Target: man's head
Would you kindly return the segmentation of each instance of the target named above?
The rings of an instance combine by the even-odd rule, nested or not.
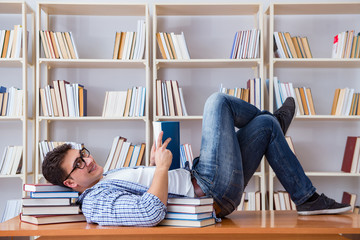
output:
[[[71,188],[76,191],[82,192],[88,188],[96,184],[102,177],[103,172],[103,168],[95,162],[95,161],[88,150],[84,148],[82,150],[78,150],[72,149],[71,144],[65,144],[56,148],[48,153],[45,157],[42,166],[42,171],[45,178],[47,180],[53,184],[57,185],[64,186]]]

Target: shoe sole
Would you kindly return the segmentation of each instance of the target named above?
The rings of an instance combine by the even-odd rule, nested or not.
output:
[[[313,215],[330,214],[337,214],[346,212],[352,209],[351,205],[346,207],[334,209],[324,209],[320,210],[306,211],[298,211],[298,214],[301,215]]]

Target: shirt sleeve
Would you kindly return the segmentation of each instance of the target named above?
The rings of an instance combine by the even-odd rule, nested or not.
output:
[[[96,223],[100,225],[132,226],[154,226],[164,219],[166,212],[166,206],[162,203],[158,197],[150,193],[146,192],[142,195],[138,195],[120,191],[105,190],[100,192],[95,191],[90,193],[83,199],[82,210],[86,218],[89,223]]]

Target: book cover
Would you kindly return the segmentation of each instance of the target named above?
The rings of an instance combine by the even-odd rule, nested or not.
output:
[[[71,199],[69,198],[31,198],[27,197],[22,199],[22,205],[25,206],[69,206],[71,203]]]
[[[347,139],[344,153],[343,160],[342,164],[341,171],[350,173],[351,171],[352,162],[355,148],[357,137],[353,136],[348,136]]]
[[[190,220],[172,219],[165,219],[158,224],[164,226],[168,226],[187,227],[203,227],[215,224],[215,219],[213,218],[208,218],[210,219],[194,220]]]
[[[191,205],[206,205],[213,204],[214,201],[213,198],[207,197],[198,198],[182,197],[178,197],[174,198],[168,198],[168,204],[174,204]]]
[[[168,212],[167,211],[165,218],[166,219],[174,219],[191,220],[196,220],[207,219],[212,217],[212,213],[211,212],[205,213],[200,213],[196,214],[186,213]]]
[[[22,214],[25,215],[48,215],[63,214],[61,215],[68,214],[78,214],[80,210],[79,205],[72,205],[68,206],[23,206],[22,209]]]
[[[154,138],[155,144],[161,131],[163,131],[163,141],[170,137],[171,139],[167,147],[172,153],[173,157],[173,159],[169,170],[180,168],[180,129],[179,122],[167,121],[169,122],[163,122],[157,121],[159,122],[153,122],[154,136]]]
[[[30,215],[26,215],[20,214],[20,219],[21,221],[38,225],[47,224],[63,223],[76,222],[82,222],[86,221],[85,216],[82,214],[61,215],[33,215],[35,216]]]
[[[73,191],[69,191],[67,192],[30,192],[30,197],[33,198],[78,198],[78,192]]]
[[[190,205],[172,204],[168,204],[167,207],[167,211],[171,212],[190,213],[199,213],[212,212],[213,210],[213,206],[212,204],[206,205]]]
[[[46,184],[24,184],[23,186],[23,190],[29,192],[55,192],[59,191],[60,192],[68,192],[70,189],[66,187],[50,184],[44,183]]]

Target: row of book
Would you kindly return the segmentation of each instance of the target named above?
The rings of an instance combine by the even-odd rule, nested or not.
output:
[[[5,149],[1,159],[0,160],[0,174],[3,175],[11,175],[20,174],[22,171],[22,162],[23,150],[23,146],[6,146]]]
[[[73,149],[77,149],[79,150],[83,148],[84,144],[77,143],[73,142],[63,142],[51,141],[43,140],[39,142],[39,153],[41,162],[43,162],[44,158],[48,152],[52,151],[55,148],[64,144],[71,144]]]
[[[312,56],[307,37],[301,37],[297,36],[292,38],[289,32],[274,32],[274,49],[275,57],[282,58],[312,58]]]
[[[144,54],[145,44],[145,34],[146,26],[144,20],[138,20],[137,25],[137,32],[116,32],[115,37],[114,49],[113,54],[113,59],[120,59],[124,60],[135,59],[142,59]]]
[[[104,117],[141,117],[145,115],[146,95],[146,87],[136,87],[130,88],[126,91],[106,91],[105,98],[102,115]]]
[[[180,88],[178,82],[175,80],[165,80],[163,81],[158,79],[156,82],[156,110],[157,116],[188,116],[184,100],[182,88]]]
[[[11,86],[8,90],[5,86],[0,86],[0,116],[4,116],[19,117],[23,115],[24,94],[24,91]]]
[[[22,55],[22,41],[23,29],[21,25],[15,25],[13,30],[0,30],[0,57],[3,58],[20,58]]]
[[[157,32],[156,35],[158,45],[163,59],[173,59],[186,60],[190,59],[190,57],[187,45],[185,39],[184,33],[182,31],[180,34],[161,32]]]
[[[22,189],[26,192],[27,196],[22,199],[22,206],[20,218],[21,221],[38,225],[43,224],[57,223],[74,222],[78,222],[85,221],[85,217],[81,212],[80,207],[74,203],[78,197],[79,193],[68,188],[50,184],[24,184]]]
[[[238,98],[243,100],[247,102],[249,101],[249,96],[250,92],[249,89],[245,88],[234,88],[230,89],[223,87],[222,83],[219,90],[219,92],[227,94]]]
[[[5,207],[4,213],[3,214],[1,218],[0,217],[0,222],[4,222],[19,215],[21,211],[22,201],[21,199],[9,199],[11,200],[7,200]]]
[[[359,58],[360,56],[360,33],[358,33],[356,37],[354,30],[348,30],[350,31],[345,31],[338,34],[334,37],[333,45],[332,50],[332,58]]]
[[[260,37],[260,30],[258,29],[251,29],[253,30],[248,30],[240,31],[236,32],[235,35],[231,52],[230,57],[230,59],[252,59],[257,58],[259,57]]]
[[[348,136],[346,141],[341,170],[341,171],[349,173],[360,173],[360,162],[359,164],[360,158],[360,137],[358,136]]]
[[[60,32],[48,31],[40,30],[40,36],[44,52],[46,58],[57,59],[79,59],[78,53],[74,42],[73,36],[71,32]]]
[[[146,144],[142,143],[138,145],[134,145],[130,142],[127,142],[126,138],[117,135],[114,139],[104,167],[104,172],[114,169],[124,167],[132,167],[141,165],[143,161],[145,150]]]
[[[296,210],[296,206],[294,202],[292,201],[288,192],[282,191],[277,191],[279,192],[274,192],[273,196],[274,198],[274,210]]]
[[[293,87],[293,84],[288,82],[284,83],[281,83],[277,77],[274,77],[274,95],[276,106],[276,108],[279,108],[283,104],[287,97],[293,97],[296,103],[297,107],[297,115],[316,115],[315,108],[311,91],[311,89],[306,87]]]
[[[158,224],[165,226],[188,227],[203,227],[215,224],[215,220],[213,216],[213,205],[214,201],[213,198],[208,197],[198,198],[194,198],[181,197],[177,198],[168,198],[167,207],[167,212],[164,219]]]
[[[332,108],[331,111],[331,115],[343,115],[347,116],[352,115],[360,115],[360,106],[359,101],[360,93],[355,93],[355,90],[351,88],[347,88],[341,89],[337,88],[335,91]]]
[[[193,162],[193,158],[194,160],[192,149],[190,144],[181,144],[180,147],[180,164],[181,168],[184,168],[186,166],[186,162],[188,162],[190,170],[191,168],[192,170]]]
[[[77,83],[71,84],[67,81],[63,80],[53,80],[53,86],[48,85],[44,88],[40,89],[40,95],[42,110],[44,116],[65,117],[80,117],[87,116],[87,91],[83,85]]]

